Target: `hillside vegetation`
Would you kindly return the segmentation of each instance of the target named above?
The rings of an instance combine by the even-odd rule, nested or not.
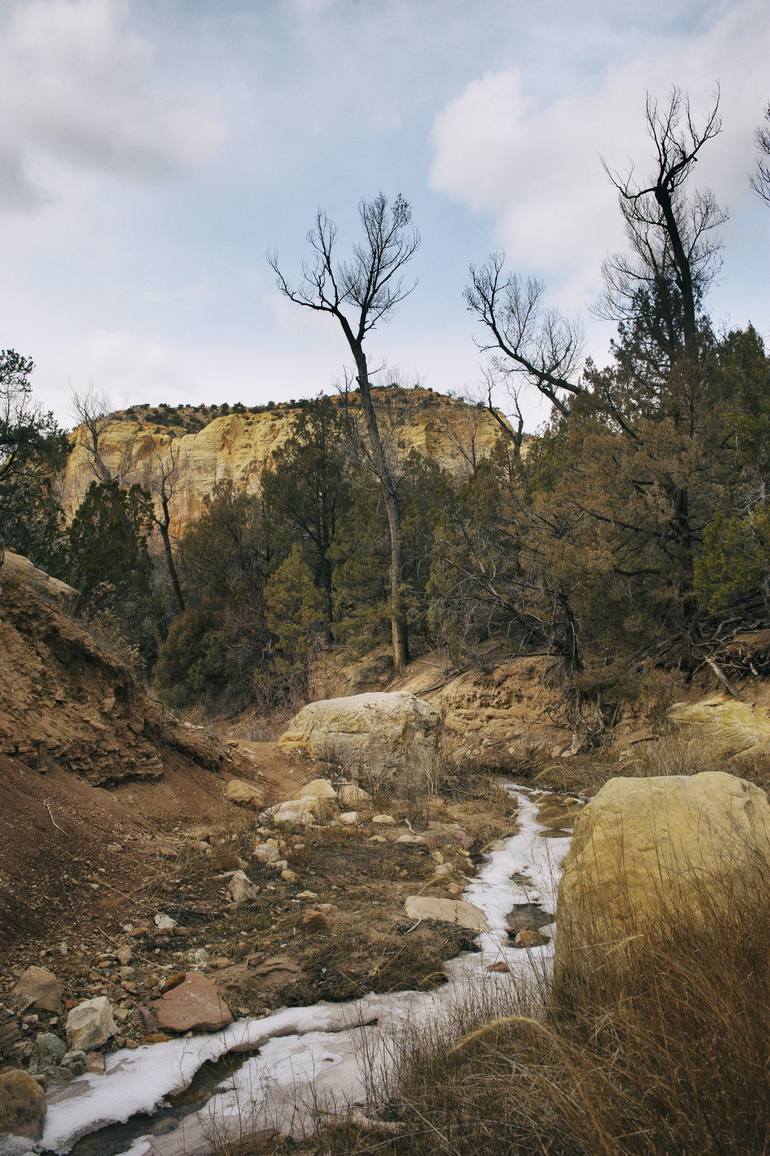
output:
[[[466,301],[491,358],[488,372],[511,401],[511,421],[493,407],[490,388],[469,404],[421,389],[376,386],[366,363],[366,335],[407,295],[399,277],[420,243],[404,198],[361,202],[362,242],[351,264],[337,257],[334,225],[320,213],[311,234],[313,260],[295,285],[271,255],[280,290],[294,303],[319,310],[340,325],[357,369],[350,392],[286,406],[138,406],[111,416],[91,395],[81,400],[82,425],[70,441],[30,400],[32,362],[7,351],[0,367],[4,399],[0,531],[8,543],[81,591],[83,609],[126,637],[140,666],[169,704],[208,713],[287,712],[305,699],[319,656],[333,648],[347,658],[391,643],[395,674],[416,653],[439,648],[458,669],[487,663],[489,653],[547,656],[545,678],[562,687],[576,726],[589,743],[599,739],[635,700],[665,705],[675,689],[704,671],[730,691],[741,674],[761,671],[764,654],[740,655],[730,644],[735,635],[766,626],[770,537],[770,362],[757,327],[721,331],[708,314],[709,289],[719,269],[722,210],[695,182],[695,162],[721,129],[716,105],[700,122],[676,90],[665,107],[647,102],[652,151],[647,184],[614,176],[629,243],[625,253],[607,259],[601,312],[618,324],[610,358],[604,366],[581,358],[580,324],[546,308],[542,284],[508,271],[502,253],[471,269]],[[546,397],[552,413],[536,438],[525,437],[517,398],[524,386]]]

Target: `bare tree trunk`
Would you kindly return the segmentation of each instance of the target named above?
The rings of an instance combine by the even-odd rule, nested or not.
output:
[[[362,349],[353,345],[362,404],[374,467],[382,485],[387,517],[390,543],[390,615],[394,670],[397,675],[405,669],[409,661],[408,627],[403,615],[401,600],[402,593],[403,571],[399,514],[396,497],[396,487],[381,440],[369,382],[367,361]]]
[[[167,500],[162,496],[161,501],[163,516],[156,520],[162,539],[165,557],[170,579],[179,610],[184,613],[186,606],[171,545],[169,529],[170,525],[170,513]]]

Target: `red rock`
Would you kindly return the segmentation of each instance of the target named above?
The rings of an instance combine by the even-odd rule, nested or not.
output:
[[[317,909],[312,909],[307,911],[303,914],[302,921],[303,928],[307,931],[314,932],[321,932],[329,930],[329,924],[325,914],[321,911]]]
[[[486,970],[489,972],[498,973],[508,973],[510,970],[509,966],[505,961],[501,960],[488,966]]]
[[[198,972],[187,972],[183,981],[168,991],[159,999],[153,1002],[153,1009],[161,1030],[181,1033],[194,1030],[217,1031],[233,1021],[233,1015],[218,988],[210,979]]]

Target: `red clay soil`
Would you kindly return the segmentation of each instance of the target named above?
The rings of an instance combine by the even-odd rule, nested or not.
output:
[[[234,830],[255,817],[223,801],[224,783],[233,776],[259,780],[268,801],[293,770],[283,754],[267,744],[257,755],[169,716],[135,679],[120,658],[108,652],[52,597],[46,597],[25,580],[0,573],[0,827],[0,959],[24,940],[34,939],[49,946],[67,933],[84,936],[97,927],[108,936],[151,884],[167,852],[168,837],[196,822],[227,823]]]

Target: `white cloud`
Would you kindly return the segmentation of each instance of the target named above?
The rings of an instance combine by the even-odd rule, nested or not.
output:
[[[621,170],[633,156],[641,169],[649,152],[642,125],[645,90],[663,98],[674,82],[691,93],[694,110],[705,109],[717,83],[721,84],[724,133],[704,154],[698,175],[733,211],[748,194],[747,173],[753,162],[753,131],[768,95],[767,61],[770,57],[770,35],[765,0],[741,0],[693,33],[674,38],[629,37],[624,58],[614,60],[589,88],[581,78],[571,85],[571,95],[536,101],[528,95],[529,76],[525,67],[505,69],[477,78],[436,116],[432,134],[433,154],[430,178],[433,189],[493,217],[498,237],[513,265],[552,275],[561,304],[573,309],[594,292],[602,256],[624,244],[613,191],[600,164],[600,154]]]
[[[26,0],[15,5],[0,32],[0,127],[3,157],[0,206],[9,209],[33,209],[51,190],[40,190],[34,174],[40,163],[53,161],[141,180],[156,179],[205,163],[220,145],[224,131],[206,92],[196,86],[183,88],[164,83],[161,63],[149,42],[132,33],[128,26],[129,8],[122,0]]]

